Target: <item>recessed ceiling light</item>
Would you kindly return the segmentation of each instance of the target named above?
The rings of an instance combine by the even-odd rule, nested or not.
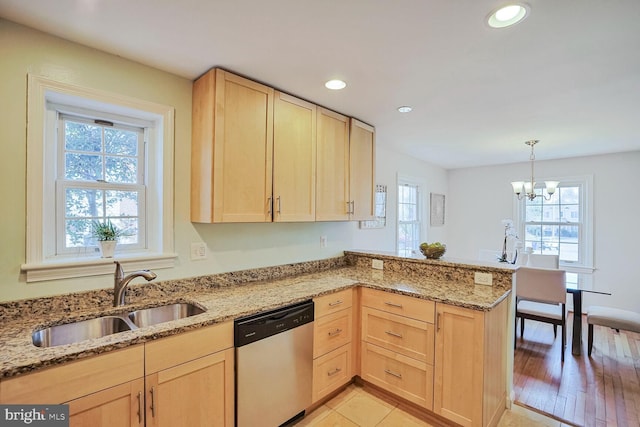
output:
[[[504,28],[515,24],[523,20],[528,14],[530,9],[528,5],[523,3],[516,3],[503,6],[493,11],[487,18],[488,25],[493,28]]]
[[[408,106],[401,106],[396,109],[401,113],[407,113],[412,111],[412,107]]]
[[[325,83],[325,87],[332,90],[338,90],[342,89],[346,87],[346,83],[344,81],[335,79],[336,80],[330,80]]]

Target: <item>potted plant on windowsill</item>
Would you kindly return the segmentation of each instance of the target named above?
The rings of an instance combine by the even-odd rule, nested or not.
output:
[[[98,242],[102,258],[113,258],[118,237],[122,236],[122,231],[115,226],[109,219],[105,222],[94,221],[92,224],[92,236],[96,238]]]

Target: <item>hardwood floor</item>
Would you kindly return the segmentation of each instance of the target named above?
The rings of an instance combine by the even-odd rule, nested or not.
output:
[[[594,344],[591,358],[587,357],[586,315],[583,319],[582,355],[576,357],[571,354],[572,325],[573,317],[569,314],[564,366],[560,360],[560,334],[554,339],[552,325],[527,320],[523,340],[520,336],[518,324],[514,360],[514,387],[515,403],[549,415],[566,423],[581,426],[640,426],[640,334],[614,330],[598,326],[594,326]]]

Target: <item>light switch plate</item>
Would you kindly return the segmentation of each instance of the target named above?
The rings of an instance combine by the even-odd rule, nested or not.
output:
[[[381,260],[373,259],[372,262],[372,268],[374,269],[383,270],[383,261]]]
[[[474,279],[474,280],[476,284],[492,286],[492,274],[490,273],[475,272]]]

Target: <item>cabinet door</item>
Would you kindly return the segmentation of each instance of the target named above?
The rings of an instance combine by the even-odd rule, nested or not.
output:
[[[144,380],[142,378],[76,399],[69,402],[70,427],[117,427],[144,426]]]
[[[436,304],[436,348],[435,357],[434,412],[464,426],[482,425],[483,381],[484,316],[482,312],[443,304]]]
[[[219,69],[213,69],[194,83],[193,96],[192,177],[192,222],[262,222],[271,221],[272,165],[273,143],[273,105],[274,89]]]
[[[350,207],[349,190],[349,120],[346,116],[318,107],[317,118],[317,154],[316,221],[325,221],[348,220]]]
[[[146,377],[146,412],[147,426],[162,427],[185,426],[223,426],[232,427],[234,423],[234,350],[232,348],[167,369],[155,373]]]
[[[274,108],[273,175],[274,221],[279,222],[295,221],[299,222],[315,220],[316,139],[316,106],[310,103],[280,92],[275,92]]]
[[[375,216],[375,133],[373,127],[351,118],[349,152],[350,150],[349,173],[350,178],[351,220],[372,220]]]

